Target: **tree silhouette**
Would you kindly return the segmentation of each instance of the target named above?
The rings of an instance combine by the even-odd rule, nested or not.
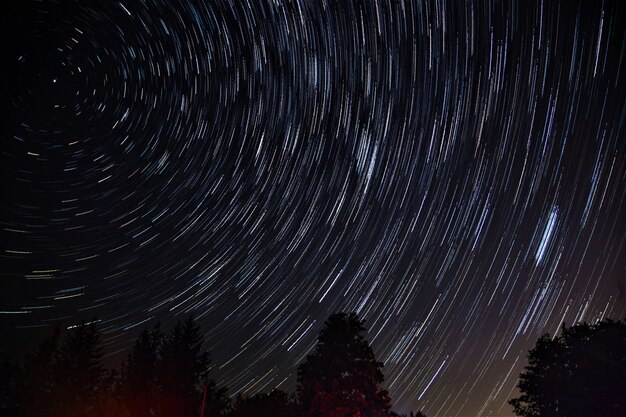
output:
[[[120,417],[197,417],[200,411],[200,399],[204,400],[204,412],[201,417],[222,417],[228,412],[230,403],[226,388],[218,388],[213,380],[208,378],[209,354],[203,347],[203,339],[199,327],[191,316],[185,320],[177,322],[171,332],[164,336],[159,325],[140,334],[122,366],[121,376],[115,371],[107,371],[102,364],[101,335],[94,322],[73,326],[62,336],[57,325],[53,334],[42,341],[35,351],[27,355],[21,366],[8,361],[0,362],[0,416],[23,417],[102,417],[114,415]]]
[[[563,325],[561,335],[553,339],[548,335],[541,336],[528,356],[528,365],[520,376],[518,387],[522,395],[509,401],[518,416],[529,417],[589,416],[600,417],[615,417],[626,416],[626,323],[607,320],[594,325],[578,324],[569,328]]]
[[[215,383],[207,378],[210,361],[208,352],[203,349],[203,338],[198,325],[190,315],[185,321],[176,323],[173,329],[166,338],[161,351],[162,362],[158,376],[161,388],[160,399],[160,415],[167,417],[179,417],[198,416],[202,397],[205,399],[205,416],[215,416],[225,414],[228,401],[225,389],[217,389]]]
[[[57,362],[61,340],[59,327],[57,324],[52,335],[42,341],[35,351],[26,356],[22,372],[20,372],[16,385],[17,396],[12,406],[20,410],[20,414],[26,417],[37,417],[45,415],[52,415],[57,406],[58,400],[55,394],[55,388],[58,384],[60,379]]]
[[[210,379],[205,375],[203,379],[202,406],[201,404],[200,417],[218,417],[226,415],[230,409],[230,399],[228,395],[228,389],[224,387],[218,387],[214,380]]]
[[[229,417],[294,417],[296,413],[295,407],[288,394],[279,390],[274,390],[269,393],[261,393],[248,397],[238,396],[233,408],[233,410]]]
[[[106,370],[102,363],[103,352],[100,333],[94,322],[72,326],[62,336],[59,327],[28,356],[21,366],[7,361],[0,363],[0,416],[21,417],[170,417],[329,417],[391,417],[389,394],[379,386],[383,382],[382,363],[377,361],[371,348],[363,335],[365,327],[355,314],[335,314],[328,319],[319,336],[316,349],[298,369],[298,390],[296,398],[278,390],[245,398],[240,396],[231,410],[226,388],[219,388],[208,376],[210,362],[199,327],[192,317],[179,321],[167,335],[163,335],[159,325],[140,334],[122,366],[121,373]]]
[[[90,324],[84,322],[69,330],[59,348],[58,357],[56,362],[58,379],[57,384],[53,389],[61,415],[65,417],[82,417],[96,415],[100,411],[102,402],[108,389],[107,372],[102,363],[102,350],[100,333],[93,320]]]
[[[315,352],[307,356],[306,360],[298,369],[298,378],[297,393],[302,412],[305,417],[335,417],[358,416],[376,417],[389,415],[390,401],[387,391],[383,390],[380,385],[384,379],[382,371],[383,364],[377,361],[369,344],[362,334],[365,330],[364,323],[354,314],[337,313],[329,317],[319,335]]]
[[[111,383],[109,375],[102,364],[102,349],[99,331],[93,321],[89,323],[82,323],[73,327],[61,338],[58,325],[52,335],[44,340],[35,351],[26,357],[23,367],[16,381],[16,398],[13,405],[17,415],[28,417],[89,417],[98,415]]]
[[[122,370],[121,380],[117,389],[119,398],[126,409],[126,414],[131,417],[139,417],[157,415],[157,409],[159,394],[158,372],[161,365],[160,353],[164,340],[164,336],[160,329],[160,324],[157,323],[152,330],[144,329],[137,339],[134,346],[123,365]]]

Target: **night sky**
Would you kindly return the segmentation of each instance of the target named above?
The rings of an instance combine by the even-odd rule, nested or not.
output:
[[[160,321],[167,326],[191,313],[198,317],[215,365],[211,375],[233,394],[295,388],[295,369],[314,346],[323,321],[335,311],[357,312],[364,320],[377,358],[385,363],[386,384],[397,412],[422,409],[429,416],[513,415],[509,404],[527,352],[541,333],[555,333],[563,323],[626,317],[626,1],[458,2],[449,1],[299,0],[124,0],[120,1],[26,2],[3,13],[3,118],[0,161],[2,171],[0,292],[1,354],[22,355],[59,322],[65,327],[98,317],[110,363],[118,362],[141,329]]]

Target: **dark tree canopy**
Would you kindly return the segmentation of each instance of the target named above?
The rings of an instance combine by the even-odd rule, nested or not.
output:
[[[510,401],[517,416],[530,417],[590,417],[619,417],[626,416],[626,323],[607,320],[594,325],[580,324],[570,327],[563,326],[561,335],[553,339],[548,335],[541,336],[528,356],[528,365],[520,376],[518,387],[522,395]]]
[[[0,360],[0,417],[193,417],[398,417],[391,410],[388,392],[381,387],[383,380],[382,363],[376,360],[372,349],[364,337],[365,329],[363,322],[354,314],[335,314],[328,319],[319,335],[316,349],[298,369],[297,395],[291,395],[279,390],[237,398],[232,407],[226,388],[219,388],[209,376],[210,362],[199,326],[192,317],[176,323],[171,331],[164,333],[158,325],[141,333],[123,363],[120,372],[106,370],[103,365],[102,336],[94,321],[70,327],[62,334],[59,327],[20,363]]]
[[[209,354],[203,347],[204,342],[198,325],[191,316],[182,322],[177,322],[171,332],[166,336],[161,349],[161,363],[157,375],[160,387],[159,399],[160,403],[160,415],[164,417],[184,417],[198,415],[203,394],[206,389],[205,416],[215,416],[224,413],[221,402],[226,395],[225,390],[218,390],[213,382],[207,379],[210,361]]]
[[[94,322],[88,323],[84,322],[72,328],[61,338],[58,326],[52,335],[43,341],[33,353],[27,356],[17,386],[17,404],[22,415],[35,417],[46,416],[51,417],[98,416],[110,385],[109,374],[102,365],[102,350],[100,333]]]
[[[228,417],[296,417],[296,412],[295,405],[287,393],[276,389],[268,393],[261,393],[248,397],[237,396],[232,412]]]
[[[17,397],[13,406],[19,408],[24,416],[31,417],[42,415],[51,408],[50,405],[56,403],[55,393],[54,389],[58,381],[58,368],[57,364],[59,347],[61,340],[59,327],[57,325],[54,330],[53,334],[42,341],[35,351],[26,356],[23,369],[16,387],[17,391]]]
[[[82,324],[70,330],[67,334],[60,348],[58,359],[59,386],[55,388],[55,394],[63,409],[62,415],[81,417],[89,415],[96,415],[101,406],[102,399],[105,394],[107,372],[102,363],[102,355],[101,334],[93,322],[89,324]]]
[[[229,406],[229,401],[226,389],[217,387],[214,381],[208,379],[207,373],[210,363],[209,354],[204,348],[200,328],[190,315],[186,320],[177,322],[169,333],[164,334],[158,324],[151,330],[146,329],[141,333],[123,365],[121,377],[117,386],[117,397],[122,409],[117,413],[124,417],[178,417],[197,416],[204,397],[204,416],[220,416],[226,412]]]
[[[159,325],[140,334],[122,366],[121,373],[106,370],[101,362],[103,354],[100,331],[94,323],[85,323],[69,328],[62,336],[59,327],[19,364],[6,361],[0,363],[0,416],[15,417],[190,417],[199,415],[200,401],[204,399],[205,411],[202,417],[218,417],[226,414],[229,408],[229,400],[226,388],[218,388],[214,382],[208,378],[209,354],[204,348],[200,328],[190,316],[184,322],[178,322],[168,334],[162,333]]]
[[[328,319],[319,335],[315,352],[307,357],[305,361],[298,369],[298,381],[297,392],[300,406],[305,417],[336,417],[359,416],[377,417],[390,415],[390,400],[387,392],[380,387],[385,378],[382,373],[383,363],[376,361],[372,348],[362,335],[365,331],[364,323],[353,313],[349,314],[339,313],[333,315]]]
[[[128,416],[144,416],[157,415],[159,411],[156,407],[158,403],[159,390],[158,371],[161,364],[160,354],[164,336],[160,329],[160,325],[158,323],[152,330],[144,329],[137,339],[133,347],[122,367],[122,376],[118,388],[119,396],[126,408]]]
[[[162,362],[160,379],[162,387],[161,397],[165,405],[164,415],[181,416],[193,415],[198,410],[201,386],[201,375],[206,372],[209,364],[208,353],[202,349],[202,338],[197,325],[190,316],[184,323],[178,322],[168,336],[162,349]]]

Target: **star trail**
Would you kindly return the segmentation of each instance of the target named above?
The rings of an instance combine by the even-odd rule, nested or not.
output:
[[[505,2],[266,0],[127,0],[102,2],[36,1],[23,3],[3,16],[5,121],[2,128],[1,295],[2,354],[20,354],[60,322],[66,328],[96,317],[105,335],[107,358],[113,362],[131,346],[138,331],[157,322],[170,323],[192,312],[198,318],[213,359],[213,377],[235,394],[294,388],[296,368],[313,348],[324,320],[335,311],[357,312],[366,322],[370,342],[384,370],[395,412],[421,409],[429,416],[513,415],[509,405],[528,350],[542,333],[556,333],[562,323],[626,318],[626,4],[618,1],[509,1]]]

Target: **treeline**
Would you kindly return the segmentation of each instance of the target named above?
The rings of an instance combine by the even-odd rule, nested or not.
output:
[[[606,320],[591,325],[584,323],[569,327],[563,325],[559,336],[546,334],[539,338],[534,347],[529,352],[525,369],[520,375],[518,386],[521,395],[509,401],[516,415],[523,417],[626,417],[626,322]]]
[[[239,395],[231,400],[227,387],[219,387],[210,376],[211,363],[199,326],[192,317],[178,322],[167,333],[158,325],[142,331],[119,370],[107,370],[103,364],[102,337],[95,323],[84,323],[69,329],[63,335],[58,328],[19,364],[3,361],[0,378],[0,412],[2,416],[19,417],[253,417],[392,417],[390,396],[381,386],[384,379],[381,362],[377,361],[369,344],[364,337],[364,323],[354,314],[339,313],[329,317],[320,333],[316,349],[298,368],[296,393],[291,394],[278,390],[246,397]]]
[[[320,332],[315,349],[298,368],[296,392],[291,394],[279,390],[247,396],[230,397],[226,387],[219,387],[210,376],[211,362],[198,324],[190,316],[165,333],[159,325],[143,330],[119,370],[108,370],[104,367],[101,335],[95,323],[86,323],[70,328],[63,335],[58,328],[19,364],[5,360],[0,367],[0,416],[15,417],[344,417],[400,417],[392,411],[389,393],[383,389],[383,364],[377,360],[365,336],[364,323],[354,314],[339,313],[331,316]],[[606,320],[592,325],[582,323],[571,327],[563,326],[560,336],[542,335],[528,354],[528,364],[520,376],[518,384],[519,396],[509,401],[516,415],[526,417],[626,417],[626,322]],[[419,412],[410,416],[425,417]]]

